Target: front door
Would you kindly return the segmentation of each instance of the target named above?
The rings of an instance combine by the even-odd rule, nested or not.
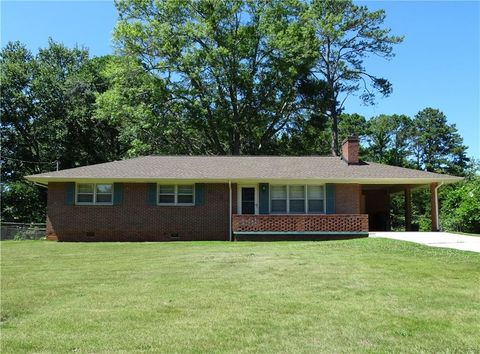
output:
[[[253,187],[241,187],[241,214],[255,214],[255,188]]]

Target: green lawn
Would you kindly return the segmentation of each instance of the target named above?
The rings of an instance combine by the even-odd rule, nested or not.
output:
[[[1,353],[36,352],[197,352],[285,352],[411,352],[480,353],[480,254],[426,247],[412,243],[383,239],[358,239],[345,241],[256,243],[244,242],[108,243],[61,243],[42,241],[1,241],[1,321]]]

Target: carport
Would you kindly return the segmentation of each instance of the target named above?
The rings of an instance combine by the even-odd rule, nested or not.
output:
[[[430,192],[431,216],[432,231],[439,231],[438,202],[438,188],[443,184],[435,182],[434,183],[422,184],[362,184],[361,209],[362,214],[368,214],[369,218],[369,231],[388,231],[391,229],[390,220],[390,203],[392,195],[402,193],[404,197],[404,207],[405,231],[419,231],[412,228],[412,190],[420,188],[428,188]]]

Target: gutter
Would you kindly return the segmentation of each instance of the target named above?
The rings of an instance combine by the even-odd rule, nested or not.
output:
[[[269,182],[282,183],[335,183],[376,184],[380,185],[389,184],[406,184],[417,185],[435,183],[440,183],[447,184],[459,182],[465,178],[460,177],[444,178],[311,178],[280,178],[256,177],[234,178],[230,177],[222,178],[178,178],[138,177],[65,177],[45,176],[37,177],[35,174],[23,177],[32,182],[37,182],[47,184],[50,182],[74,182],[95,183],[96,181],[111,182],[138,183],[148,183],[160,181],[171,182],[181,181],[184,182],[197,182],[201,180],[204,183],[228,183],[228,181],[247,183]]]

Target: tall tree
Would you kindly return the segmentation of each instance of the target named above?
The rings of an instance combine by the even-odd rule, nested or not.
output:
[[[368,122],[367,134],[368,152],[368,158],[373,161],[399,166],[409,166],[408,159],[410,154],[411,140],[413,132],[412,127],[413,123],[410,117],[403,115],[381,115],[371,118]]]
[[[388,59],[394,56],[393,45],[401,42],[403,38],[390,35],[390,29],[382,27],[385,17],[384,10],[370,11],[366,7],[354,5],[351,1],[323,0],[312,0],[309,12],[315,28],[316,36],[320,43],[320,54],[312,74],[327,83],[328,103],[328,114],[332,123],[331,153],[336,156],[339,152],[338,123],[339,114],[343,111],[345,100],[352,94],[359,93],[362,100],[367,104],[373,104],[376,90],[385,96],[391,94],[392,86],[387,79],[372,74],[364,65],[364,59],[371,54]]]
[[[317,42],[311,26],[304,26],[305,5],[301,0],[283,1],[256,1],[244,0],[212,1],[208,0],[192,1],[169,0],[161,1],[120,0],[116,3],[120,18],[113,33],[121,52],[137,57],[148,71],[164,81],[165,88],[170,94],[169,103],[181,103],[183,118],[188,126],[194,127],[205,137],[197,143],[205,145],[196,148],[214,154],[259,153],[268,150],[276,135],[281,134],[299,115],[305,114],[305,108],[301,106],[298,96],[299,84],[311,68],[318,53]]]
[[[426,108],[416,114],[413,121],[415,132],[412,136],[413,138],[413,144],[412,149],[414,157],[414,162],[417,168],[435,172],[448,173],[456,175],[462,175],[466,167],[469,160],[466,156],[466,151],[467,147],[463,144],[463,139],[458,132],[455,124],[448,124],[446,116],[440,110],[431,108]]]

